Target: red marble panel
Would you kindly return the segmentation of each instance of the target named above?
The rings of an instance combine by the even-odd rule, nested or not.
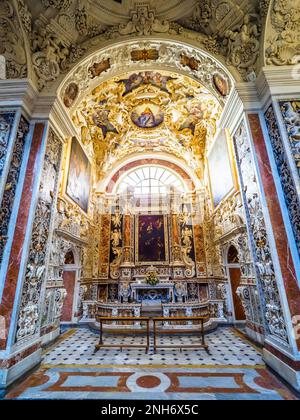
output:
[[[264,348],[275,356],[293,369],[297,371],[300,371],[300,361],[297,361],[293,360],[276,349],[272,346],[268,344],[265,344]]]
[[[8,369],[12,367],[18,363],[22,360],[39,350],[41,347],[41,343],[38,343],[17,354],[10,358],[6,359],[0,359],[0,369]]]
[[[269,158],[265,143],[263,132],[258,114],[252,114],[248,116],[252,134],[262,182],[267,203],[273,231],[278,255],[282,274],[290,311],[292,317],[296,316],[300,314],[300,293],[287,235],[276,189],[276,187],[272,172]],[[300,351],[300,336],[296,341]]]
[[[0,339],[0,349],[3,350],[6,348],[8,334],[11,322],[11,317],[14,303],[17,284],[21,263],[23,249],[26,232],[29,219],[29,214],[33,193],[33,189],[36,176],[40,170],[39,165],[39,156],[41,149],[45,126],[42,122],[35,125],[31,147],[25,178],[21,200],[14,233],[8,268],[5,280],[5,284],[0,309],[0,316],[3,316],[5,320],[6,338]]]
[[[62,315],[61,320],[64,322],[70,322],[72,321],[73,313],[73,307],[74,295],[76,276],[76,271],[66,271],[63,273],[64,287],[67,291],[67,295],[62,309]]]

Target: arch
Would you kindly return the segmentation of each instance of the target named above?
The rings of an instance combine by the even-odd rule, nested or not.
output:
[[[75,257],[73,252],[71,248],[65,255],[64,261],[65,265],[75,265]]]
[[[235,81],[239,81],[241,76],[232,74],[221,60],[216,58],[211,54],[205,51],[191,41],[184,41],[168,36],[163,38],[155,36],[150,38],[144,37],[138,42],[129,37],[116,41],[111,41],[103,45],[102,48],[97,48],[75,65],[64,78],[56,81],[50,89],[58,92],[58,95],[62,102],[65,102],[65,94],[68,88],[74,83],[77,87],[71,106],[67,107],[72,112],[85,96],[100,84],[126,73],[149,70],[150,71],[167,71],[184,75],[201,83],[219,100],[220,104],[224,106],[228,99],[233,89]],[[155,60],[136,61],[132,59],[132,52],[138,50],[146,50],[150,48],[157,50],[159,58]],[[222,76],[228,84],[228,95],[222,95],[216,85],[214,77],[218,74]],[[194,69],[185,62],[181,57],[189,57],[195,59],[197,69]],[[95,77],[91,74],[91,69],[96,64],[100,65],[99,76]],[[103,66],[103,70],[101,72],[101,62]]]
[[[227,254],[227,260],[228,264],[239,264],[239,258],[238,251],[235,245],[231,244],[228,249]]]
[[[77,269],[80,269],[81,267],[81,262],[80,251],[77,247],[70,244],[71,246],[68,248],[67,249],[64,255],[63,262],[64,260],[64,267],[68,268],[69,269],[71,265]]]
[[[76,317],[78,297],[79,293],[80,265],[80,252],[75,246],[71,246],[66,252],[64,256],[64,264],[63,271],[62,275],[64,288],[66,292],[66,297],[62,307],[61,322],[66,324],[78,321],[77,320]]]
[[[139,195],[145,194],[164,194],[174,188],[174,190],[182,193],[186,192],[186,184],[176,171],[161,165],[153,164],[146,164],[125,172],[120,178],[115,187],[115,192],[122,194],[130,189]]]
[[[178,165],[169,161],[161,159],[157,159],[149,158],[141,159],[139,158],[131,162],[124,164],[121,168],[117,169],[113,175],[112,175],[108,181],[106,188],[106,193],[112,193],[115,187],[118,183],[121,177],[126,173],[139,167],[147,165],[156,165],[167,168],[178,174],[182,179],[185,183],[188,190],[192,191],[195,189],[195,185],[189,174]]]
[[[242,275],[240,263],[238,247],[235,242],[229,242],[224,250],[225,262],[226,270],[228,279],[229,289],[230,292],[228,297],[230,305],[232,309],[232,314],[234,322],[245,322],[246,318],[245,311],[242,302],[238,293],[241,285],[241,279]]]

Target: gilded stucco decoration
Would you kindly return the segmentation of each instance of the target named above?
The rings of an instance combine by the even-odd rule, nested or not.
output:
[[[213,138],[222,108],[212,94],[200,84],[184,77],[168,73],[148,71],[124,75],[100,85],[79,105],[73,117],[74,124],[81,130],[83,145],[93,144],[99,177],[111,169],[115,162],[131,154],[157,151],[169,153],[183,159],[196,171],[199,166],[198,161],[203,158],[207,140]]]

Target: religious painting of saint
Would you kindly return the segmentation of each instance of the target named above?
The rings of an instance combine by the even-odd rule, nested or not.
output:
[[[163,123],[164,119],[164,114],[157,105],[150,104],[144,104],[136,107],[131,116],[133,123],[138,127],[144,129],[153,128],[157,127]]]
[[[72,83],[66,88],[64,96],[64,105],[68,108],[72,107],[72,106],[77,98],[79,93],[79,88],[77,84],[76,83]]]
[[[119,134],[119,133],[115,126],[109,121],[110,110],[106,109],[100,109],[102,110],[96,112],[93,116],[93,121],[97,127],[101,129],[104,139],[106,139],[106,138],[109,132],[110,133]],[[104,103],[100,105],[105,105],[105,103]]]
[[[91,172],[91,165],[85,153],[77,139],[73,138],[71,147],[71,151],[69,169],[68,177],[67,182],[66,193],[82,210],[88,212],[90,190]]]
[[[165,217],[161,215],[143,215],[137,217],[136,232],[138,254],[136,257],[137,261],[135,262],[150,265],[159,263],[164,264],[168,262],[168,249],[166,233],[167,232],[166,221]]]
[[[224,97],[228,96],[229,92],[229,87],[228,82],[223,76],[219,74],[215,74],[213,77],[214,84],[218,92]]]

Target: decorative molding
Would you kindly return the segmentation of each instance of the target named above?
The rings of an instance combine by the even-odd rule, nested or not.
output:
[[[78,245],[83,246],[87,246],[88,244],[88,242],[76,236],[71,233],[64,230],[58,229],[56,229],[55,232],[58,237],[61,237],[67,240],[68,241],[73,242]]]
[[[38,93],[31,81],[28,79],[18,79],[12,80],[8,79],[6,80],[0,80],[0,107],[14,107],[12,106],[18,107],[22,106],[28,114],[31,114],[36,103]]]
[[[72,69],[61,85],[59,90],[62,101],[67,87],[74,82],[79,88],[80,94],[73,103],[72,108],[74,109],[82,99],[93,89],[101,83],[118,75],[116,72],[122,70],[122,74],[132,72],[136,72],[139,67],[141,72],[152,68],[154,63],[157,68],[163,68],[163,66],[170,71],[184,73],[198,81],[211,91],[219,100],[223,105],[227,98],[224,98],[216,88],[213,78],[214,74],[220,74],[226,80],[231,91],[233,84],[233,78],[222,64],[218,62],[213,56],[185,43],[180,42],[176,43],[166,40],[148,40],[136,41],[129,40],[119,42],[112,46],[102,48],[82,61]],[[139,66],[131,59],[131,53],[137,50],[143,50],[154,49],[159,50],[159,57],[156,61],[142,62]],[[92,78],[89,70],[94,64],[110,59],[110,67],[98,78]],[[195,59],[199,62],[199,68],[192,71],[186,65],[182,64],[182,56],[187,54]]]

